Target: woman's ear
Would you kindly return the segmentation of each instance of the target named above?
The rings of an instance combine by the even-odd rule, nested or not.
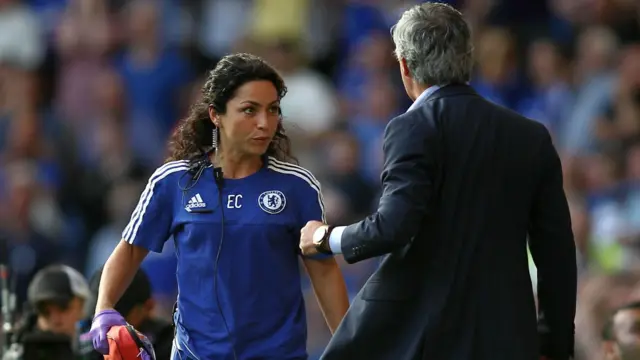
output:
[[[210,105],[208,108],[208,114],[210,119],[214,124],[214,125],[218,126],[219,117],[218,116],[214,108]]]
[[[209,106],[208,111],[209,117],[215,127],[220,127],[221,121],[220,122],[220,117],[217,113],[213,107],[214,106]]]

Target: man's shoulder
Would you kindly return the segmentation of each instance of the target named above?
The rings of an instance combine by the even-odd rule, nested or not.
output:
[[[408,112],[397,117],[398,118],[427,119],[429,124],[437,124],[440,118],[458,114],[462,111],[471,116],[489,116],[503,120],[502,123],[518,128],[524,132],[536,134],[543,136],[548,131],[542,123],[526,117],[513,110],[493,102],[489,100],[477,93],[469,86],[459,87],[452,89],[453,95],[466,95],[464,96],[437,96],[438,93],[428,99],[416,108]]]
[[[429,116],[425,108],[426,104],[421,104],[420,106],[398,115],[392,118],[387,124],[386,128],[410,128],[418,124],[423,119]]]
[[[485,99],[489,106],[493,107],[496,115],[503,120],[501,124],[507,124],[512,132],[517,131],[518,133],[525,134],[531,140],[535,142],[549,138],[550,134],[546,126],[542,123],[533,119],[524,116],[511,109],[493,103]]]
[[[426,101],[419,106],[392,118],[387,124],[385,130],[387,136],[398,135],[408,135],[417,132],[424,134],[429,133],[435,133],[438,127],[438,122],[436,114],[431,108],[430,101]]]
[[[508,119],[510,123],[519,126],[526,127],[539,132],[544,132],[546,128],[542,123],[533,119],[527,117],[513,110],[501,105],[492,102],[482,97],[482,101],[486,104],[487,108],[491,109],[497,116]]]

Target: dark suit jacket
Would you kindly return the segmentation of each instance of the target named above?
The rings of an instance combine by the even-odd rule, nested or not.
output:
[[[342,251],[347,262],[352,263],[389,253],[356,297],[323,355],[322,360],[475,360],[538,360],[541,354],[560,360],[568,359],[573,353],[576,294],[576,255],[568,207],[563,188],[561,164],[549,133],[544,126],[485,100],[467,85],[449,85],[435,92],[414,109],[391,120],[386,129],[383,148],[385,159],[382,176],[383,192],[377,212],[360,222],[347,227],[342,236]],[[533,292],[528,268],[527,239],[538,270],[538,291],[540,310],[537,318]]]

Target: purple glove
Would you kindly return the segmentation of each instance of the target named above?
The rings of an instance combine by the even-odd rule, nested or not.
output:
[[[109,344],[107,338],[107,333],[111,327],[121,325],[126,325],[126,321],[121,314],[114,310],[104,310],[95,315],[91,328],[89,333],[92,339],[93,346],[95,350],[104,355],[109,355]]]

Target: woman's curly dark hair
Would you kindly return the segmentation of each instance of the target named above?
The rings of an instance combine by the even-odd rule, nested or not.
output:
[[[201,101],[192,106],[188,117],[182,120],[174,132],[169,143],[170,153],[167,161],[184,160],[194,160],[205,155],[212,145],[212,134],[214,126],[209,116],[209,106],[213,106],[216,113],[224,114],[229,100],[233,98],[237,89],[244,84],[251,81],[262,80],[270,81],[276,88],[279,100],[285,96],[287,89],[282,78],[275,69],[262,59],[254,55],[241,53],[223,57],[209,74],[202,90],[202,97]],[[283,161],[298,162],[291,154],[291,145],[283,127],[281,114],[279,123],[274,137],[265,154]]]

